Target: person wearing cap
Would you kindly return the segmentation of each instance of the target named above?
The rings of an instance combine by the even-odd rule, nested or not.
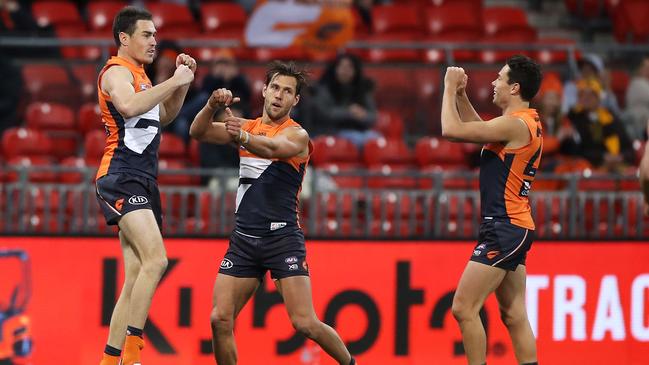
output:
[[[580,80],[593,78],[598,80],[603,87],[602,104],[614,114],[619,117],[622,113],[615,95],[610,89],[607,82],[608,74],[602,58],[595,54],[585,54],[578,62],[578,66],[579,70],[575,79],[567,81],[564,85],[564,90],[562,104],[562,114],[568,113],[573,106],[578,102],[578,93],[576,83]]]
[[[578,155],[585,158],[594,166],[602,170],[612,172],[619,172],[626,166],[634,162],[634,153],[631,143],[623,125],[620,121],[602,102],[604,94],[604,90],[599,80],[595,78],[588,78],[577,81],[575,85],[578,93],[577,103],[572,107],[567,116],[574,131],[571,137],[562,140],[561,147],[562,153],[570,155]]]

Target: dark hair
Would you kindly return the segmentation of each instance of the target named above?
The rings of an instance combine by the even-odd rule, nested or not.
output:
[[[506,62],[510,69],[508,73],[508,84],[518,83],[520,86],[520,90],[521,98],[525,101],[530,101],[537,93],[540,87],[542,80],[542,75],[540,67],[538,64],[528,57],[523,55],[516,55],[509,58]]]
[[[364,76],[361,59],[353,54],[343,53],[337,56],[334,61],[327,66],[319,82],[326,87],[337,102],[341,102],[347,93],[341,92],[342,87],[336,75],[336,70],[341,62],[346,59],[350,61],[354,70],[354,76],[351,82],[351,91],[350,95],[352,99],[352,102],[365,106],[365,95],[373,90],[374,86],[373,82]]]
[[[152,20],[152,14],[144,9],[131,6],[127,6],[120,10],[116,15],[113,22],[113,27],[112,27],[114,39],[117,47],[121,45],[119,38],[120,31],[129,35],[133,35],[138,20]]]
[[[306,84],[307,86],[308,78],[307,72],[303,69],[298,67],[293,61],[286,63],[279,61],[274,61],[269,64],[266,74],[265,81],[265,85],[268,86],[273,78],[278,75],[287,76],[295,78],[296,82],[296,95],[300,95],[302,89]]]

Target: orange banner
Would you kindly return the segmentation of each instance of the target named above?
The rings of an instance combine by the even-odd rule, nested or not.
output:
[[[318,316],[336,328],[362,364],[465,364],[459,330],[450,312],[453,290],[474,246],[470,243],[448,242],[332,242],[314,241],[307,244],[314,291],[313,296]],[[649,350],[649,244],[617,242],[606,243],[536,242],[528,257],[528,313],[538,339],[539,362],[543,364],[647,364]],[[106,341],[108,320],[123,276],[117,239],[29,238],[1,237],[0,250],[22,251],[29,257],[31,278],[30,296],[24,311],[30,321],[33,347],[29,363],[40,365],[58,364],[75,365],[98,363]],[[198,365],[215,363],[210,354],[209,316],[213,282],[227,245],[227,241],[170,239],[166,241],[170,264],[155,296],[145,334],[146,348],[143,355],[146,363],[159,365],[184,364]],[[264,364],[335,364],[318,347],[296,335],[272,283],[266,282],[240,315],[235,329],[241,365]],[[499,319],[497,304],[492,297],[485,306],[490,365],[515,363],[509,338]],[[0,256],[0,310],[6,309],[12,291],[27,280],[19,262]]]

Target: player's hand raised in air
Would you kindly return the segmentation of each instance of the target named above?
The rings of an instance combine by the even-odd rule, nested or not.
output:
[[[175,78],[180,86],[182,86],[190,84],[194,79],[194,74],[192,70],[187,66],[183,64],[180,64],[176,69],[172,78]]]
[[[463,78],[459,85],[458,86],[457,91],[456,91],[458,95],[461,95],[465,93],[468,81],[468,75],[465,73]]]
[[[445,76],[444,81],[445,87],[456,92],[459,87],[462,83],[466,75],[464,69],[460,67],[448,67]]]
[[[213,109],[220,109],[224,107],[227,107],[231,105],[240,101],[240,97],[233,97],[232,93],[229,89],[221,88],[220,89],[214,90],[208,100],[208,106]]]
[[[177,56],[176,61],[176,67],[177,69],[180,65],[184,65],[188,67],[194,73],[195,73],[197,66],[195,59],[188,55],[183,53],[182,53]]]

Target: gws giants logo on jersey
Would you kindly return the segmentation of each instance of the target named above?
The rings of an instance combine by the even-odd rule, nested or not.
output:
[[[146,197],[142,196],[131,196],[128,201],[132,205],[141,205],[146,204],[148,203],[148,199]]]

